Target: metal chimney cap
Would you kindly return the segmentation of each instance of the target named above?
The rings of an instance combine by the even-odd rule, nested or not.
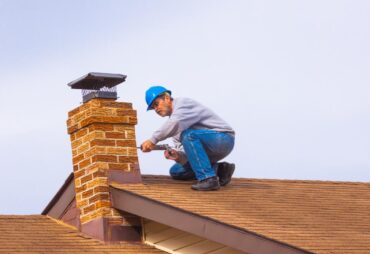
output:
[[[95,72],[91,72],[67,84],[73,89],[98,90],[104,87],[106,87],[110,88],[115,86],[125,81],[127,76],[125,75],[120,74],[102,73]]]

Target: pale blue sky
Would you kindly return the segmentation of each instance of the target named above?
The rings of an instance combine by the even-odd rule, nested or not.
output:
[[[161,0],[101,1],[32,1],[0,0],[0,89],[1,143],[0,214],[15,214],[40,213],[62,184],[72,169],[70,141],[66,131],[67,112],[78,106],[81,101],[80,92],[68,89],[67,83],[91,71],[128,74],[127,82],[119,86],[120,101],[132,102],[138,112],[139,122],[136,128],[138,143],[144,141],[165,120],[145,111],[144,91],[152,84],[161,84],[172,90],[174,96],[192,97],[213,109],[237,130],[235,151],[226,159],[237,164],[236,177],[256,178],[305,179],[355,181],[370,181],[370,14],[370,1],[271,1],[226,0],[180,1]],[[167,174],[171,162],[164,160],[160,152],[148,154],[138,153],[143,174]]]

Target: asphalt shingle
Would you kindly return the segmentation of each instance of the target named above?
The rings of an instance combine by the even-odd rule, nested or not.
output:
[[[190,189],[191,182],[175,181],[165,176],[143,176],[144,184],[118,185],[114,183],[114,186],[178,208],[248,231],[316,253],[370,253],[370,183],[315,181],[281,180],[247,179],[233,179],[231,184],[214,192],[198,192]]]
[[[136,253],[145,254],[166,253],[141,243],[133,243],[105,244],[80,233],[73,227],[56,220],[43,215],[0,215],[0,253],[88,253],[120,253],[125,254]]]

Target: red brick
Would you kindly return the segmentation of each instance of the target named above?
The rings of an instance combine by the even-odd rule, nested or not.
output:
[[[117,162],[118,160],[117,156],[115,155],[95,155],[93,156],[92,157],[92,162]]]
[[[127,148],[127,155],[130,156],[137,156],[137,148]]]
[[[78,165],[80,169],[82,169],[86,167],[91,164],[90,158],[86,159],[79,163],[79,165]]]
[[[89,175],[88,175],[84,177],[81,178],[81,184],[83,184],[91,180],[92,180],[92,174],[91,174]]]
[[[87,111],[83,111],[70,118],[74,124],[80,124],[78,123],[87,117],[86,112]]]
[[[69,118],[80,112],[80,107],[78,107],[68,112],[68,116]]]
[[[85,156],[88,157],[90,157],[94,155],[101,154],[107,154],[106,149],[105,147],[97,146],[94,147],[85,152]]]
[[[99,193],[95,195],[90,198],[89,199],[89,203],[93,203],[100,200],[109,200],[109,194],[107,193]]]
[[[85,170],[83,169],[81,170],[79,170],[74,172],[74,176],[75,178],[79,178],[85,175]]]
[[[85,128],[86,129],[82,129],[76,132],[75,134],[77,139],[87,134],[88,132],[89,131]]]
[[[95,104],[91,101],[93,100],[90,101],[86,103],[85,103],[78,108],[80,108],[80,112],[88,110],[92,108],[93,108],[93,104]]]
[[[89,143],[84,143],[84,144],[78,147],[76,153],[79,154],[85,153],[89,148]]]
[[[92,189],[91,189],[89,190],[88,190],[82,193],[82,198],[87,198],[93,196],[93,194],[94,194]]]
[[[74,126],[73,121],[73,120],[69,118],[68,120],[67,118],[66,124],[68,128],[72,126],[73,124]]]
[[[114,130],[118,132],[133,131],[135,130],[135,126],[131,125],[123,124],[117,125],[119,124],[115,124],[114,126]]]
[[[136,125],[138,123],[137,118],[138,117],[131,117],[131,115],[128,119],[128,123],[127,121],[128,124]]]
[[[116,114],[115,115],[115,110],[111,108],[94,108],[94,109],[90,111],[90,115],[93,116],[115,116]]]
[[[126,138],[129,139],[136,139],[135,131],[129,130],[125,131],[126,133]]]
[[[93,204],[83,209],[83,213],[85,214],[91,212],[95,210],[95,204]]]
[[[122,163],[138,163],[138,158],[134,156],[119,156],[119,162]]]
[[[78,123],[79,128],[83,128],[95,122],[96,122],[93,117],[86,117],[88,118],[84,119]]]
[[[104,131],[113,131],[114,129],[113,125],[112,124],[96,123],[94,124],[93,124],[88,127],[89,131],[93,131],[97,130]]]
[[[129,117],[110,116],[92,116],[83,120],[79,123],[79,127],[81,128],[94,123],[109,123],[113,124],[115,123],[120,124],[125,123],[129,123]]]
[[[76,200],[76,203],[77,207],[86,207],[88,204],[88,200],[84,199],[86,200],[81,200],[77,202]]]
[[[80,155],[73,157],[72,162],[73,160],[73,164],[77,164],[83,160],[84,160],[84,154],[80,154]]]
[[[74,133],[70,135],[70,141],[73,142],[76,138],[75,133]]]
[[[106,132],[105,134],[106,138],[121,139],[125,139],[126,137],[125,133],[117,132]]]
[[[111,206],[111,205],[110,201],[106,200],[103,200],[95,202],[95,205],[96,209],[103,208],[103,207],[108,208],[112,207]],[[120,221],[117,223],[114,224],[120,224],[122,220],[121,219],[117,219]],[[110,221],[111,223],[111,220]]]
[[[82,144],[82,141],[80,140],[76,140],[72,142],[71,145],[72,149],[75,149]]]
[[[81,187],[76,187],[75,189],[76,193],[79,193],[86,190],[86,185],[82,185]]]
[[[94,193],[109,192],[109,187],[107,186],[98,186],[93,189],[94,191]]]
[[[107,170],[101,169],[97,170],[97,171],[93,173],[93,177],[94,179],[100,177],[106,177],[107,175]]]
[[[117,115],[120,116],[131,116],[136,117],[137,115],[136,110],[119,109],[118,109],[117,111]]]
[[[75,132],[79,129],[78,126],[79,125],[74,125],[70,127],[69,126],[67,130],[68,134],[71,134]]]
[[[123,147],[107,147],[106,153],[108,154],[123,155],[127,155],[127,148]]]
[[[91,147],[96,146],[115,146],[115,140],[109,140],[99,139],[95,139],[90,142],[90,145]]]
[[[116,140],[116,145],[120,147],[136,147],[136,140]]]

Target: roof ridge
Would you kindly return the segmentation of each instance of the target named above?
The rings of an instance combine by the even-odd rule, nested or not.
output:
[[[243,180],[260,181],[279,182],[279,181],[284,182],[288,182],[309,183],[328,183],[349,184],[370,184],[370,180],[369,182],[363,181],[350,181],[332,180],[312,179],[292,179],[272,178],[253,178],[237,177],[233,177],[233,180]],[[172,179],[170,176],[166,175],[145,174],[142,174],[143,177],[158,178],[163,178]]]
[[[358,181],[349,181],[329,180],[323,180],[317,179],[319,180],[311,179],[283,179],[263,178],[247,178],[233,177],[233,180],[245,180],[260,181],[279,182],[288,182],[307,183],[324,183],[351,184],[370,184],[370,180],[369,182],[362,181],[364,182]]]

